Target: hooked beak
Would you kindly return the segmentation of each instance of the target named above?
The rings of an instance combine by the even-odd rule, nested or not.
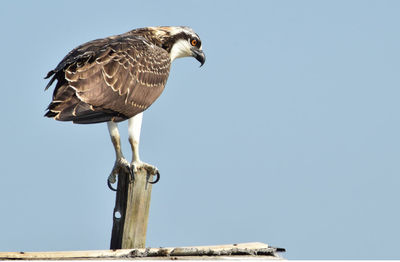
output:
[[[204,64],[206,59],[205,56],[205,55],[202,50],[200,50],[196,48],[192,47],[191,49],[192,53],[192,56],[201,63],[200,67]]]

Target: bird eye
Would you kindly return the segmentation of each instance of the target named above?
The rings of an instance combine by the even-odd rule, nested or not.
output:
[[[196,46],[198,42],[197,41],[196,39],[192,39],[191,41],[191,45],[194,46]]]

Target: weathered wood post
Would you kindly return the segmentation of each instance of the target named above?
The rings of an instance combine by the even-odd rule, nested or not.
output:
[[[151,196],[152,184],[150,183],[152,179],[145,169],[142,169],[135,173],[135,180],[132,182],[129,174],[125,172],[121,172],[118,177],[118,181],[116,197],[116,202],[113,215],[113,225],[110,249],[120,249],[145,248],[145,243]]]

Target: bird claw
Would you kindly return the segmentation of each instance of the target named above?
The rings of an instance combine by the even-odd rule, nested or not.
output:
[[[110,181],[110,176],[107,180],[107,184],[108,188],[112,191],[116,191],[115,192],[118,190],[113,187],[112,186],[113,183]]]
[[[116,161],[110,175],[109,176],[107,182],[108,187],[113,191],[117,191],[116,189],[112,187],[112,183],[113,185],[116,181],[116,176],[122,172],[125,172],[129,174],[133,182],[134,178],[134,176],[132,170],[131,171],[131,166],[127,160],[123,158],[120,158],[116,160]]]
[[[149,181],[150,184],[156,184],[160,179],[160,174],[159,170],[155,167],[146,163],[142,162],[132,162],[130,165],[127,160],[123,158],[121,158],[116,160],[115,164],[111,173],[108,178],[107,183],[109,189],[113,191],[118,191],[111,185],[116,182],[116,178],[119,173],[120,175],[120,172],[125,172],[129,174],[132,183],[135,179],[135,173],[136,173],[140,170],[146,170],[147,174],[150,176],[156,176],[156,177],[153,181]]]
[[[156,179],[153,181],[148,182],[151,184],[156,184],[160,179],[160,174],[158,170],[157,170],[155,174],[153,175],[156,175]]]
[[[153,181],[149,181],[150,184],[154,184],[158,182],[160,179],[160,175],[159,171],[156,167],[146,163],[142,162],[132,162],[131,165],[132,172],[135,173],[142,169],[146,170],[147,174],[151,176],[156,176],[156,179]]]
[[[131,180],[129,181],[133,182],[135,179],[135,175],[134,177],[135,172],[133,167],[134,166],[130,165],[129,170],[129,175]]]

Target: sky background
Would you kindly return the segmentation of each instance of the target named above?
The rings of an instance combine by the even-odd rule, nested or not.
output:
[[[284,257],[294,259],[400,259],[400,227],[400,141],[399,104],[400,90],[400,1],[118,1],[72,1],[6,1],[0,5],[1,97],[0,159],[2,179],[0,194],[0,251],[37,251],[107,249],[110,242],[115,194],[107,188],[106,181],[116,158],[105,124],[81,125],[59,122],[42,117],[51,99],[52,91],[43,92],[47,82],[43,78],[71,49],[87,41],[125,32],[138,27],[162,25],[190,25],[201,37],[207,60],[202,68],[195,59],[187,58],[175,60],[164,93],[144,115],[141,144],[141,160],[158,166],[162,179],[153,188],[146,246],[155,247],[222,244],[259,241],[287,249]],[[131,158],[126,122],[120,128],[125,156]]]

